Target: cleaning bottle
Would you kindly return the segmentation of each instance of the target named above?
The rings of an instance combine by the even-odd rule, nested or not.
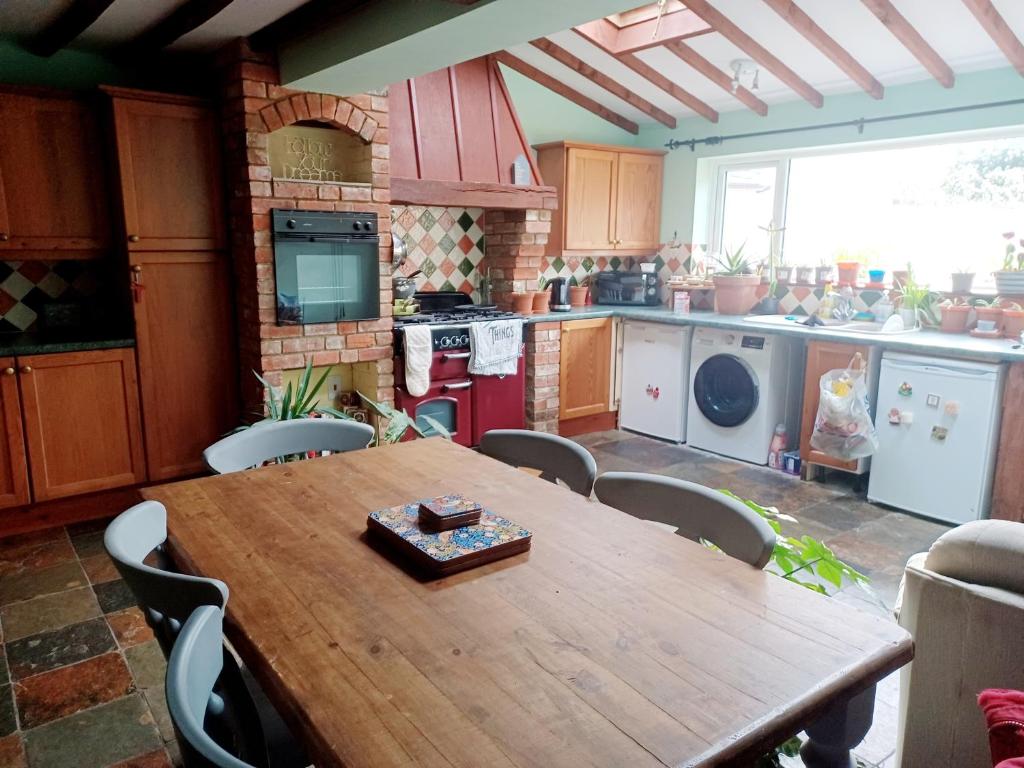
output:
[[[768,458],[768,467],[774,469],[783,469],[783,455],[788,449],[788,437],[786,425],[779,423],[776,428],[770,444]]]

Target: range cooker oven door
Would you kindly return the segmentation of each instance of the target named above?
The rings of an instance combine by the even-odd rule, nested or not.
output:
[[[491,429],[525,429],[525,356],[520,356],[516,375],[492,376],[473,375],[472,400],[473,445],[478,445],[483,434]]]
[[[277,319],[279,325],[312,324],[380,318],[379,260],[378,235],[305,236],[276,233],[274,241],[275,277],[277,289]]]
[[[434,419],[449,431],[454,442],[469,447],[472,443],[471,405],[473,381],[467,377],[463,379],[432,382],[426,393],[419,397],[413,397],[406,392],[403,387],[396,387],[396,407],[405,411],[416,420],[419,427],[428,435],[434,434],[433,428],[421,417],[425,415]],[[410,430],[403,439],[408,441],[416,436]]]

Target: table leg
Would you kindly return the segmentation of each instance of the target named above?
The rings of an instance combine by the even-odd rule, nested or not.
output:
[[[806,729],[808,739],[801,748],[800,754],[806,768],[853,768],[855,764],[850,750],[863,740],[872,724],[876,686],[872,686],[848,700],[833,705],[825,714]]]

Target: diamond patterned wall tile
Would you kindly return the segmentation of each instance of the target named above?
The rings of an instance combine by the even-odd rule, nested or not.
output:
[[[483,208],[449,208],[433,206],[394,206],[392,210],[392,235],[405,241],[408,251],[407,261],[400,270],[406,275],[418,269],[424,273],[416,279],[419,291],[444,290],[457,290],[470,294],[475,302],[480,300],[479,288],[482,276],[480,266],[484,256]]]
[[[68,261],[13,261],[0,262],[0,332],[34,331],[46,305],[55,302],[87,302],[98,297],[105,282],[101,274],[102,267],[99,263]]]

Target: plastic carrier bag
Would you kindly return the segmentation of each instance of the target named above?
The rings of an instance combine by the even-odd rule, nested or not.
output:
[[[863,356],[858,352],[846,369],[838,369],[827,372],[820,379],[819,405],[810,442],[813,448],[835,458],[853,460],[869,456],[877,450],[879,443],[875,427],[870,415]]]

